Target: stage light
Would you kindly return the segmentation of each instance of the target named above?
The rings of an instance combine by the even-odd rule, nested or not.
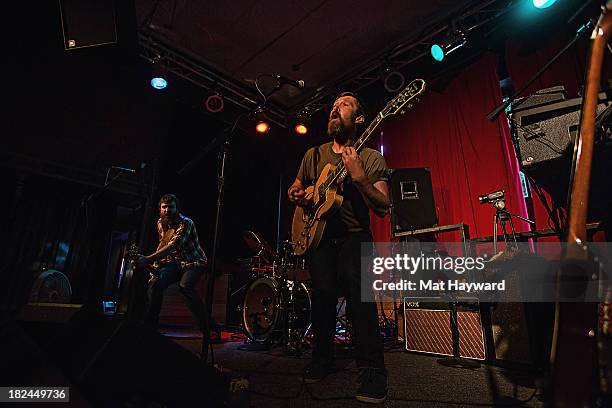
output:
[[[405,77],[398,71],[387,69],[385,73],[384,79],[383,81],[385,90],[391,93],[395,93],[399,91],[404,88],[405,82]]]
[[[152,71],[152,78],[150,81],[151,86],[156,89],[161,90],[166,88],[168,84],[167,79],[168,68],[166,63],[159,56],[153,60]]]
[[[216,92],[212,92],[214,93],[210,94],[205,98],[204,105],[207,111],[213,113],[217,113],[223,110],[224,106],[224,99]]]
[[[261,134],[264,134],[268,132],[270,128],[269,123],[265,121],[262,120],[262,121],[257,122],[256,127],[256,131]]]
[[[255,112],[255,120],[256,124],[255,128],[256,132],[260,134],[264,134],[268,132],[270,129],[270,125],[269,120],[265,114],[263,108],[258,108]]]
[[[467,41],[465,36],[462,32],[458,31],[451,35],[441,42],[432,44],[430,51],[432,56],[436,61],[441,62],[445,57],[459,48],[465,45]]]
[[[305,124],[301,123],[297,123],[294,128],[294,129],[297,134],[304,135],[308,133],[308,128]]]
[[[443,60],[444,56],[444,51],[443,51],[441,46],[437,44],[433,44],[431,47],[431,54],[434,59],[439,62]]]
[[[556,0],[532,0],[532,2],[533,6],[540,9],[544,9],[549,7],[556,3]]]
[[[167,86],[167,82],[164,78],[160,77],[155,77],[151,79],[150,83],[153,88],[160,90],[165,89]]]
[[[304,108],[301,112],[297,114],[295,123],[294,128],[295,133],[300,135],[304,135],[308,133],[309,126],[311,121],[310,114],[308,108]]]

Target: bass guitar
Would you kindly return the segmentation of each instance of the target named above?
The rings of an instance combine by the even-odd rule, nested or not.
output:
[[[305,200],[313,204],[305,207],[301,206],[296,207],[292,224],[292,240],[294,247],[294,253],[299,256],[318,246],[322,237],[327,218],[342,205],[343,198],[338,192],[338,187],[347,176],[347,171],[341,161],[337,166],[330,164],[326,165],[314,185],[307,188]],[[354,147],[358,153],[363,147],[375,130],[385,118],[403,113],[418,101],[417,97],[425,91],[425,81],[421,79],[415,79],[380,111],[368,127],[355,142]]]
[[[602,64],[612,29],[612,0],[607,0],[599,20],[595,26],[591,38],[590,60],[588,64],[580,130],[576,144],[577,154],[571,191],[565,264],[569,266],[560,271],[558,279],[558,291],[564,292],[567,286],[579,279],[587,283],[591,278],[592,272],[589,267],[589,255],[584,244],[587,239],[586,227],[591,169],[595,136],[598,96],[601,79]],[[602,389],[600,375],[604,372],[598,367],[597,350],[597,319],[598,303],[580,302],[570,303],[557,301],[555,311],[555,322],[551,354],[552,382],[552,407],[580,407],[603,406],[596,402],[598,396],[592,393]]]

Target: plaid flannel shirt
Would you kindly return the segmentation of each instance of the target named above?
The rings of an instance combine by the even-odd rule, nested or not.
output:
[[[184,263],[191,263],[203,266],[207,263],[207,258],[200,244],[194,222],[189,218],[179,214],[176,221],[171,225],[163,225],[160,217],[157,223],[157,227],[160,241],[157,250],[168,244],[173,247],[171,253],[160,260],[160,263],[170,263],[174,262],[179,264]],[[174,233],[165,239],[164,237],[169,229],[174,229]]]

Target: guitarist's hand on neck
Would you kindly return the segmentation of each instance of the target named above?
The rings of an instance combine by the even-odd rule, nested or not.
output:
[[[367,179],[362,159],[357,152],[354,147],[350,146],[344,146],[341,151],[343,163],[347,171],[351,178],[355,183],[359,180]]]

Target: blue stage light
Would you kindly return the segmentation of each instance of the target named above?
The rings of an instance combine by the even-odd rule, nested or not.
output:
[[[540,9],[544,9],[549,7],[556,3],[556,0],[532,0],[533,6]]]
[[[167,84],[167,82],[164,78],[158,77],[156,77],[151,79],[150,83],[153,88],[160,90],[166,88]]]
[[[441,46],[437,44],[435,44],[431,46],[431,54],[434,59],[439,62],[443,60],[445,55],[443,50]]]

